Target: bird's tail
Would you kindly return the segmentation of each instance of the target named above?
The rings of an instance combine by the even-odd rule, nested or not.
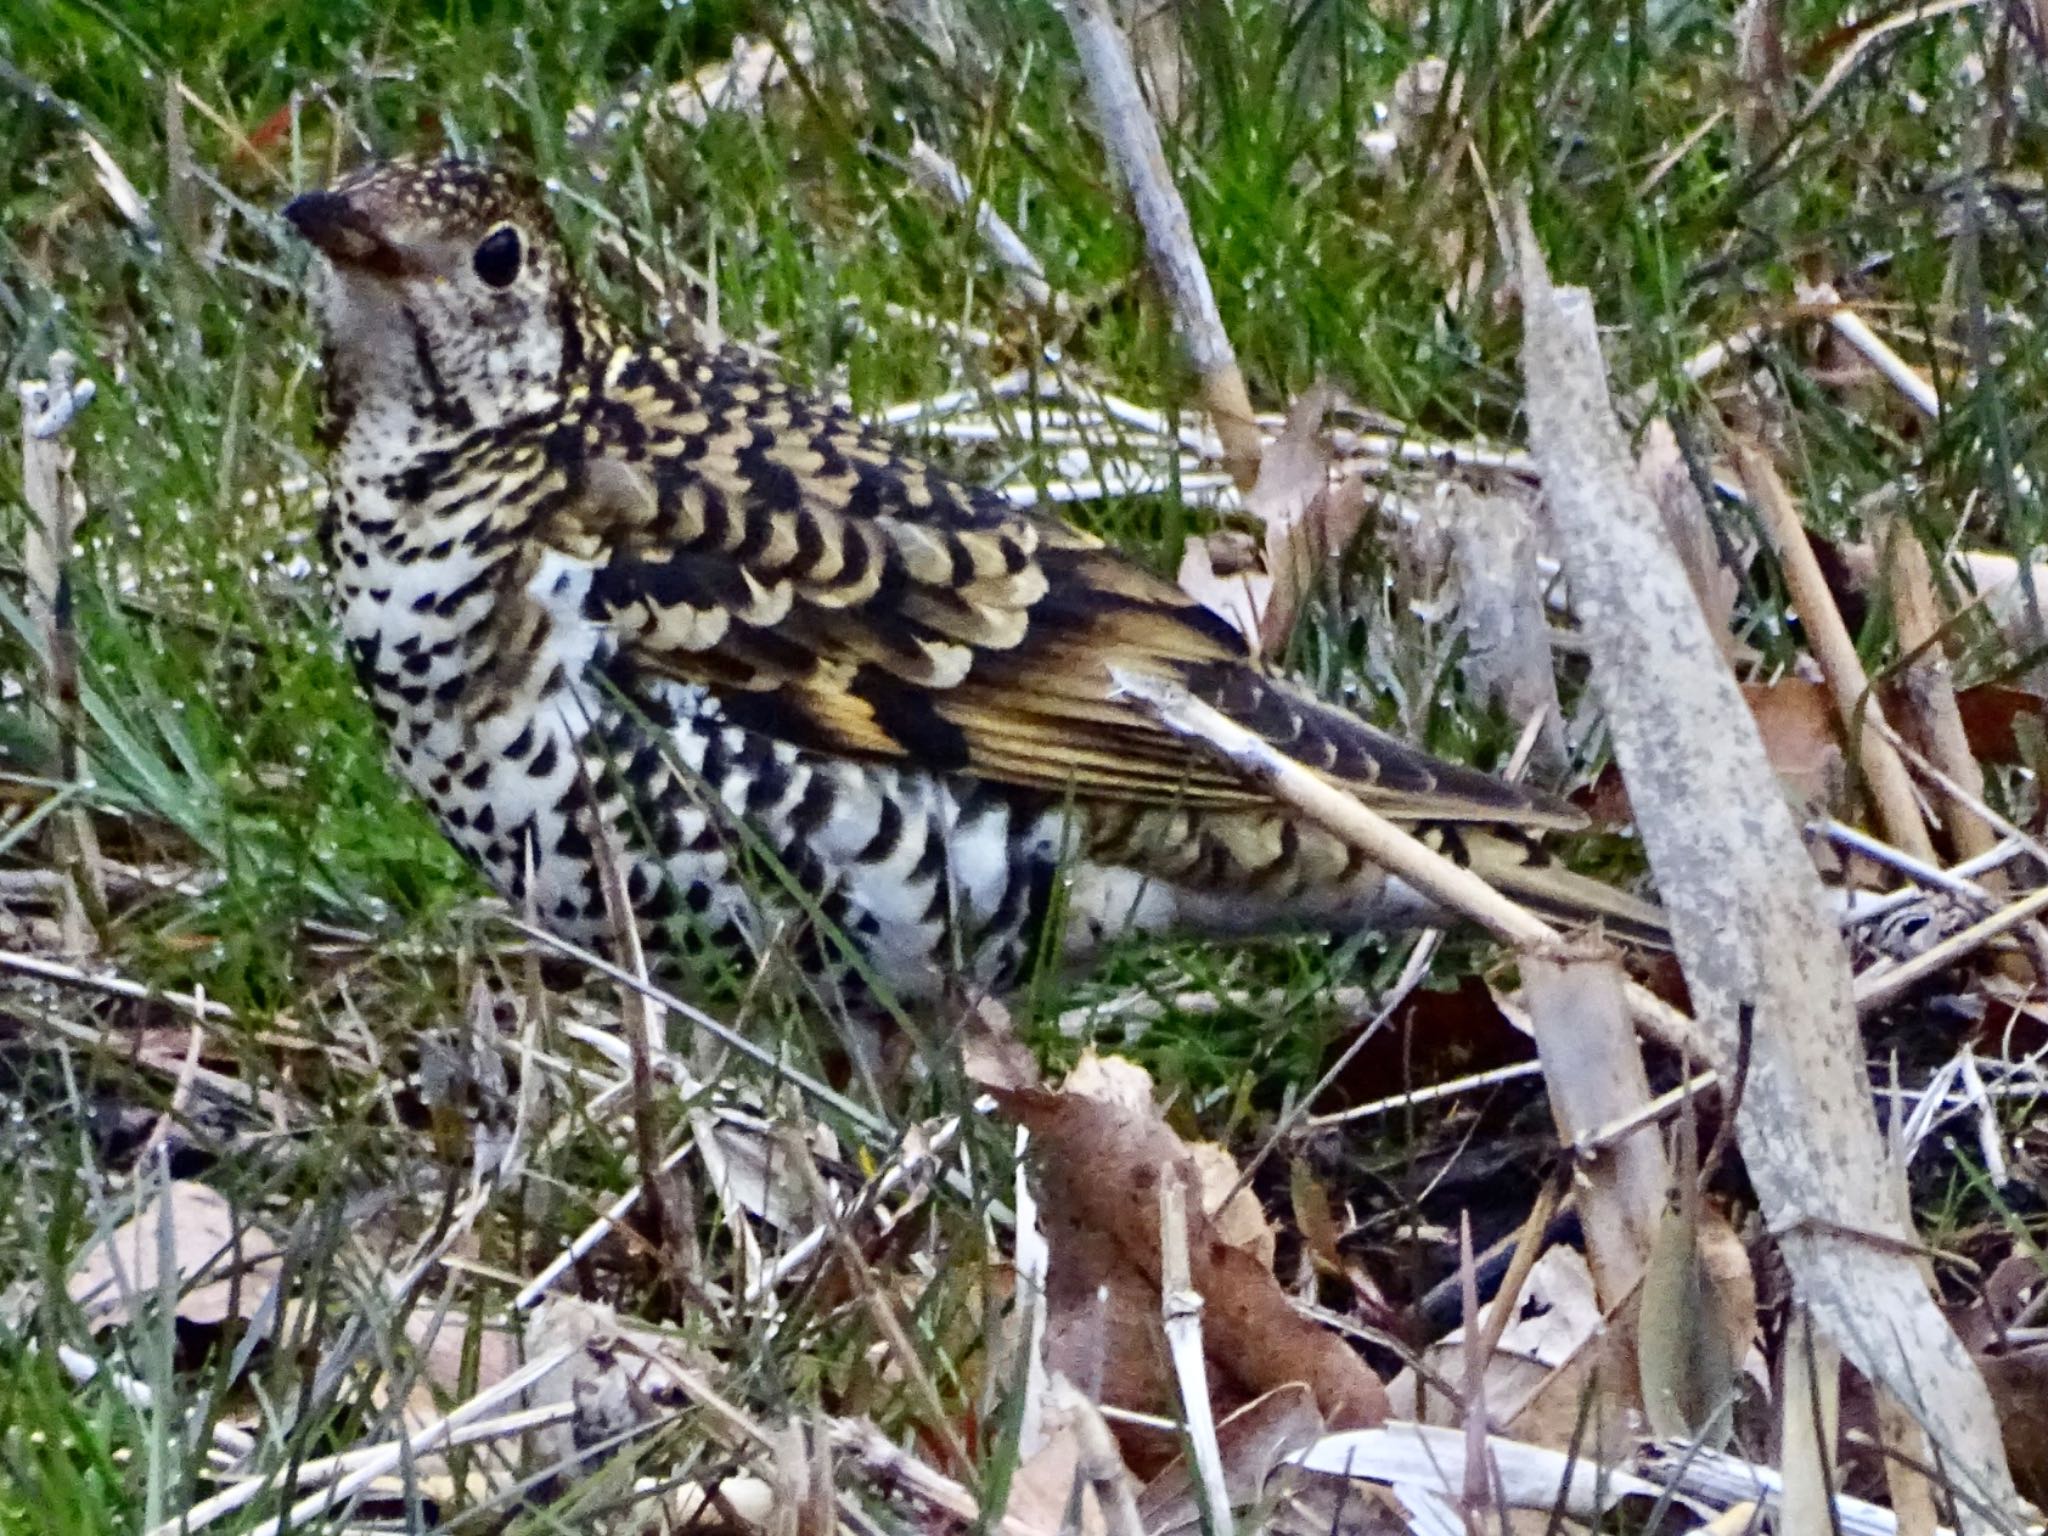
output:
[[[1570,924],[1600,923],[1609,934],[1660,947],[1669,947],[1670,935],[1663,911],[1654,904],[1588,876],[1575,873],[1554,860],[1536,840],[1510,829],[1467,827],[1456,829],[1466,866],[1500,892],[1546,918]]]

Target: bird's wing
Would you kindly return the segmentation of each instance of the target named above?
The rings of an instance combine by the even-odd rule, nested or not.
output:
[[[1265,797],[1238,774],[1170,733],[1143,709],[1112,697],[1112,668],[1170,678],[1385,813],[1408,819],[1485,820],[1533,826],[1576,825],[1570,809],[1421,753],[1256,671],[1236,630],[1181,591],[1075,530],[960,485],[891,450],[846,416],[755,373],[699,371],[690,392],[670,388],[659,364],[653,377],[617,380],[606,408],[630,414],[594,428],[584,458],[536,532],[544,542],[595,565],[588,610],[614,630],[629,670],[709,686],[733,721],[792,743],[876,761],[906,761],[1060,795],[1196,805],[1251,804]]]

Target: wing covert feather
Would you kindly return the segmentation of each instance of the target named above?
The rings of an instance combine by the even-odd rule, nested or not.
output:
[[[587,607],[614,630],[631,667],[716,689],[733,718],[788,740],[880,761],[912,760],[1056,795],[1127,802],[1246,805],[1266,798],[1254,785],[1110,695],[1110,667],[1167,676],[1384,813],[1407,819],[1485,820],[1534,826],[1575,825],[1571,811],[1472,771],[1439,762],[1257,670],[1235,629],[1182,591],[1074,529],[953,481],[890,449],[849,418],[733,361],[653,370],[644,355],[611,382],[611,414],[594,418],[581,480],[538,531],[544,541],[577,554],[598,550]]]

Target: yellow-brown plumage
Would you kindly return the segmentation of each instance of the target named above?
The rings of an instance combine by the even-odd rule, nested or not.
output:
[[[952,962],[1002,980],[1036,944],[1054,865],[1074,882],[1073,946],[1127,926],[1253,930],[1302,922],[1352,925],[1416,907],[1341,845],[1114,695],[1112,670],[1170,678],[1387,816],[1445,827],[1448,845],[1557,905],[1652,922],[1648,908],[1528,858],[1528,833],[1574,824],[1566,807],[1430,757],[1259,670],[1234,630],[1176,587],[1063,523],[950,479],[735,352],[689,353],[618,341],[583,300],[531,192],[497,171],[445,165],[382,167],[287,210],[333,264],[326,301],[340,486],[336,544],[349,632],[404,766],[463,843],[508,891],[532,858],[564,924],[592,923],[587,843],[598,825],[660,824],[636,871],[652,912],[663,884],[744,937],[768,916],[697,821],[738,818],[765,840],[897,989],[921,993]],[[489,792],[522,811],[518,836],[473,834],[478,813],[436,786],[480,776],[472,762],[523,718],[584,766],[570,783],[554,757],[523,808],[517,766],[480,775]],[[923,818],[921,854],[906,876],[898,861],[905,817]],[[436,678],[430,702],[387,663],[403,647],[406,666]],[[622,752],[638,766],[625,794],[604,794]],[[892,883],[908,877],[930,889],[907,906]],[[532,729],[504,744],[538,752]],[[680,761],[650,766],[650,743]]]

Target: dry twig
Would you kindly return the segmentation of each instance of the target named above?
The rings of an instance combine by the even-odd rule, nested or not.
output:
[[[913,137],[907,164],[918,180],[959,207],[973,211],[978,232],[996,258],[1017,294],[1033,309],[1052,310],[1062,301],[1051,289],[1039,259],[1013,227],[984,199],[980,199],[960,168],[922,137]]]
[[[76,416],[96,396],[93,381],[76,378],[76,358],[60,350],[49,358],[47,379],[21,383],[23,497],[30,514],[23,555],[30,620],[35,624],[42,657],[46,707],[60,743],[62,776],[73,783],[80,779],[78,666],[68,567],[73,540],[82,519],[79,495],[70,473],[74,455],[62,438]],[[64,951],[77,956],[94,947],[92,920],[104,914],[107,897],[97,838],[85,806],[72,805],[56,821],[56,862],[68,881],[61,908]]]
[[[1204,1353],[1200,1318],[1204,1299],[1193,1283],[1190,1261],[1185,1185],[1182,1179],[1168,1175],[1159,1181],[1161,1264],[1161,1303],[1164,1329],[1181,1400],[1183,1421],[1207,1507],[1208,1530],[1224,1536],[1231,1530],[1229,1498],[1208,1388],[1208,1368]]]
[[[1099,130],[1132,198],[1156,276],[1168,296],[1180,337],[1201,380],[1205,400],[1225,450],[1225,461],[1239,487],[1250,486],[1263,448],[1242,374],[1220,317],[1206,269],[1195,246],[1186,208],[1172,179],[1156,127],[1147,110],[1125,36],[1104,0],[1066,0],[1065,13],[1095,108]]]

